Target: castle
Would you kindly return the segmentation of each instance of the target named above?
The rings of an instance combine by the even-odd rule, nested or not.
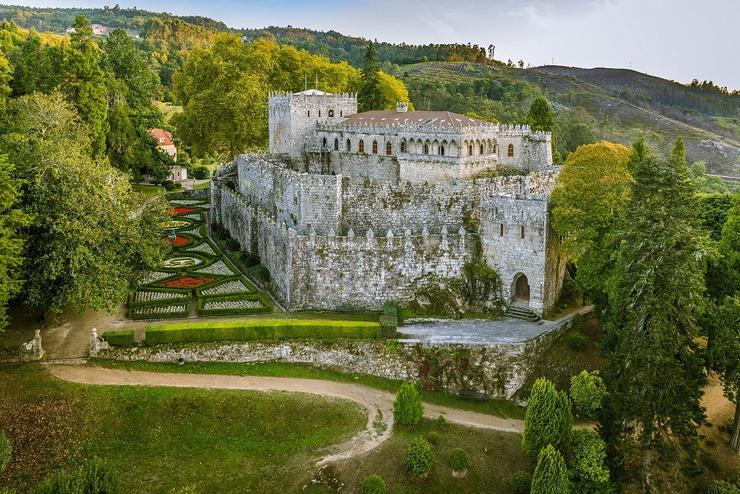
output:
[[[428,288],[443,288],[461,279],[466,264],[478,260],[495,269],[501,278],[504,301],[541,314],[556,304],[567,262],[558,249],[558,239],[548,223],[548,201],[558,170],[552,166],[551,134],[531,131],[528,126],[497,125],[446,111],[408,111],[408,106],[399,102],[396,111],[357,112],[357,95],[311,91],[269,94],[269,155],[241,155],[218,172],[211,185],[212,221],[222,225],[244,250],[258,257],[269,271],[276,296],[288,309],[378,309],[387,301],[406,302]],[[481,177],[482,171],[503,167],[521,169],[522,175]]]

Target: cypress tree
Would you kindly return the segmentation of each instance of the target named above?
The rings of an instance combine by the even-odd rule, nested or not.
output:
[[[568,474],[564,458],[552,445],[549,444],[542,449],[537,458],[537,464],[533,476],[530,494],[568,494],[569,490],[569,485]]]
[[[534,384],[527,406],[525,418],[525,424],[522,442],[522,450],[534,463],[543,447],[551,444],[561,450],[565,450],[569,445],[571,433],[572,422],[570,401],[565,393],[557,391],[553,383],[544,378],[539,378]]]
[[[603,434],[608,444],[614,466],[639,475],[644,490],[671,491],[670,482],[681,476],[677,458],[693,464],[693,454],[696,449],[697,429],[705,420],[699,401],[700,388],[705,381],[700,354],[693,338],[697,331],[697,315],[702,303],[703,285],[702,251],[703,239],[699,231],[693,189],[685,159],[683,143],[678,140],[669,161],[660,161],[650,153],[642,140],[634,144],[628,166],[634,178],[630,195],[617,229],[620,240],[615,269],[609,282],[609,306],[607,310],[603,351],[607,364],[603,375],[609,392],[604,409]]]
[[[380,87],[380,69],[376,51],[373,43],[370,41],[364,59],[364,65],[362,71],[362,84],[358,96],[358,104],[360,112],[383,109],[383,98]]]
[[[551,108],[549,102],[543,97],[538,97],[533,101],[526,119],[533,131],[544,131],[553,133],[551,143],[554,162],[560,162],[560,156],[557,152],[555,134],[555,124],[554,113]]]
[[[420,421],[423,415],[423,406],[421,402],[421,396],[414,383],[403,383],[400,387],[393,405],[394,417],[397,423],[403,425],[415,425]]]

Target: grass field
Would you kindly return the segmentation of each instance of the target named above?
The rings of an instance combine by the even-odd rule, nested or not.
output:
[[[365,426],[365,411],[353,403],[298,394],[237,391],[76,385],[54,379],[41,366],[0,367],[0,426],[14,444],[13,460],[0,478],[0,489],[6,485],[25,493],[50,471],[71,468],[86,458],[99,457],[109,462],[122,484],[122,492],[169,493],[192,485],[195,492],[296,492],[313,472],[313,460],[321,455],[322,448],[341,442]]]
[[[181,366],[176,364],[143,362],[126,362],[99,360],[95,363],[104,367],[166,372],[209,374],[246,375],[284,377],[293,377],[355,383],[395,393],[403,382],[400,381],[362,374],[346,373],[299,364],[277,362],[261,363],[196,362]],[[435,391],[421,390],[422,397],[425,402],[506,417],[524,419],[524,408],[506,400],[492,400],[481,402],[465,400],[451,394]]]
[[[132,184],[132,189],[141,193],[148,197],[148,196],[161,195],[165,194],[165,190],[162,186],[150,184]]]

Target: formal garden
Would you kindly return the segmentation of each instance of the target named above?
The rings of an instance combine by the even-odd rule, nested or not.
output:
[[[172,245],[172,252],[162,263],[156,271],[147,272],[142,278],[139,285],[128,299],[128,316],[132,319],[149,319],[180,318],[192,316],[220,316],[268,313],[274,310],[273,302],[242,274],[239,270],[206,235],[204,212],[209,206],[205,200],[182,198],[169,200],[170,207],[164,211],[170,216],[168,220],[160,224],[163,240]]]

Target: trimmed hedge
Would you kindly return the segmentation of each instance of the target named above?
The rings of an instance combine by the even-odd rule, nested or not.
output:
[[[278,339],[339,338],[378,338],[380,331],[379,324],[375,322],[358,321],[310,320],[273,319],[256,319],[247,321],[231,322],[199,322],[149,326],[145,331],[145,341],[149,345],[176,343],[229,341],[240,341]]]
[[[117,331],[111,331],[103,333],[101,336],[108,344],[112,346],[125,347],[134,346],[135,343],[134,332],[133,330],[119,330]]]

